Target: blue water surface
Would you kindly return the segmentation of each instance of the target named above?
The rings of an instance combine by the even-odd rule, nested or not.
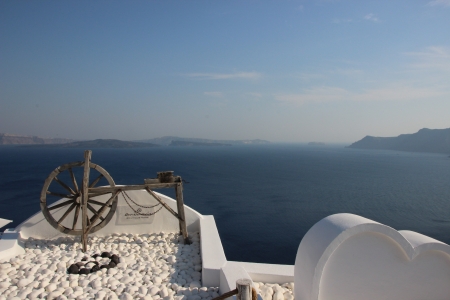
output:
[[[110,173],[116,184],[142,184],[145,178],[155,178],[158,171],[172,170],[190,183],[185,185],[184,196],[185,203],[205,215],[214,215],[228,260],[285,264],[293,264],[298,246],[303,236],[314,223],[329,215],[337,213],[354,213],[390,226],[398,230],[413,230],[450,244],[450,159],[448,155],[389,151],[348,149],[341,146],[314,147],[305,145],[273,144],[271,145],[219,147],[166,147],[135,149],[93,149],[92,162],[100,165]],[[39,210],[39,197],[44,181],[53,169],[65,163],[82,160],[84,149],[44,148],[1,146],[0,151],[0,217],[15,220],[6,227],[14,227]],[[173,190],[157,190],[173,197]]]

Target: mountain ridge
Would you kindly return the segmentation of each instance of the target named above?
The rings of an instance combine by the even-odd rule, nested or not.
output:
[[[117,141],[136,143],[153,144],[161,146],[178,145],[190,143],[192,145],[216,146],[224,144],[229,145],[249,145],[270,144],[270,142],[265,140],[257,139],[249,140],[251,139],[243,140],[220,140],[196,138],[185,138],[174,136],[164,136],[158,138],[124,141],[115,139]],[[103,140],[104,142],[109,140],[112,141],[113,139],[79,140],[70,139],[64,138],[45,138],[37,136],[25,135],[20,135],[4,133],[0,133],[0,145],[57,145],[61,144],[95,141]]]
[[[366,136],[362,139],[351,144],[348,148],[365,149],[394,150],[400,151],[417,152],[446,153],[450,153],[450,128],[444,129],[435,129],[422,128],[418,132],[411,134],[402,134],[396,137],[382,137]]]

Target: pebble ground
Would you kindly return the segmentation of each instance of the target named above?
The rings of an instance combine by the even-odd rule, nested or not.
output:
[[[62,237],[52,240],[28,239],[25,243],[25,253],[5,261],[0,261],[0,300],[37,299],[56,299],[60,300],[71,299],[83,300],[98,299],[110,299],[177,300],[210,300],[220,295],[218,287],[201,287],[201,263],[199,239],[198,233],[191,234],[192,245],[183,245],[181,237],[174,233],[154,233],[152,234],[115,234],[104,237],[90,237],[87,254],[82,252],[78,237]],[[100,254],[105,251],[120,256],[120,262],[115,268],[103,269],[86,275],[68,274],[67,270],[69,266],[95,254]],[[293,282],[281,285],[255,282],[254,286],[264,300],[293,300]],[[109,258],[98,257],[95,259],[100,265],[109,263]]]

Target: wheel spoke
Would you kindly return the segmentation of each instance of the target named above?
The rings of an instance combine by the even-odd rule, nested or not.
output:
[[[103,222],[104,218],[100,215],[99,215],[97,211],[89,204],[87,204],[87,208],[92,212],[93,212],[95,216],[99,216],[97,217],[100,218]]]
[[[79,234],[80,231],[85,236],[102,228],[110,221],[115,212],[114,208],[117,204],[117,191],[113,180],[109,174],[104,169],[97,165],[91,164],[86,168],[86,157],[84,161],[74,162],[63,165],[59,167],[47,177],[40,197],[41,209],[45,217],[51,225],[59,231],[68,234]],[[103,181],[107,182],[107,187],[100,187],[103,183]],[[90,170],[92,174],[90,180],[88,174]],[[80,169],[84,169],[84,173],[80,173]]]
[[[61,224],[61,223],[68,215],[74,208],[76,205],[75,201],[64,214],[58,221],[59,224]]]
[[[89,188],[92,188],[93,187],[104,177],[103,174],[101,174],[93,181],[92,182],[89,186]]]
[[[95,205],[104,206],[107,204],[105,203],[103,203],[92,199],[88,199],[88,203],[97,204]],[[113,206],[110,204],[106,206],[111,207]]]
[[[56,177],[55,176],[54,180],[59,183],[59,184],[73,195],[76,194],[73,190],[73,189],[68,186],[63,182],[61,181]]]
[[[69,168],[68,170],[71,176],[72,182],[74,186],[76,192],[78,193],[79,191],[78,187],[77,182],[73,173],[72,168]]]
[[[65,194],[57,193],[49,191],[47,191],[47,194],[50,195],[59,197],[63,198],[67,198],[72,199],[73,197],[73,195],[69,195]]]
[[[68,200],[61,203],[48,208],[49,211],[52,210],[65,206],[75,201],[71,199],[72,200]]]
[[[76,225],[80,209],[80,205],[77,205],[74,217],[73,223],[72,230],[74,230]]]
[[[112,195],[111,197],[99,211],[99,215],[102,215],[103,213],[109,205],[111,205],[113,200],[115,199],[120,191],[121,190],[116,190]],[[92,224],[93,224],[97,221],[98,217],[99,216],[93,216]],[[90,227],[92,226],[89,226],[88,230],[92,229]]]

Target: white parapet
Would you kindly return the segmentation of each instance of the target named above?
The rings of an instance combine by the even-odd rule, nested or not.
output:
[[[6,219],[0,218],[0,228],[1,228],[12,222],[12,220],[8,220]]]
[[[252,280],[256,282],[273,283],[283,284],[285,283],[294,282],[294,265],[266,264],[261,263],[241,262],[228,262],[231,263],[237,264],[240,266],[245,269],[245,270]]]
[[[200,221],[201,248],[202,264],[202,281],[205,286],[220,286],[220,270],[227,262],[216,224],[213,216],[204,216]]]
[[[404,300],[425,299],[450,299],[450,246],[441,242],[415,232],[407,231],[397,231],[390,227],[362,217],[350,214],[337,214],[325,218],[314,225],[307,233],[301,241],[297,254],[294,273],[295,281],[295,300],[354,300],[367,299]]]
[[[221,268],[220,273],[220,284],[219,289],[221,294],[226,293],[236,288],[236,281],[240,279],[248,279],[253,283],[250,276],[246,271],[240,264],[233,262],[228,262],[225,266]]]
[[[0,241],[0,261],[5,261],[11,258],[21,254],[25,253],[23,246],[20,241],[20,237],[19,233],[11,229],[6,229],[3,233],[2,237]]]
[[[219,286],[221,294],[225,293],[236,288],[236,280],[245,278],[254,281],[259,281],[269,283],[285,283],[294,281],[294,266],[243,262],[227,261],[216,224],[213,216],[204,216],[200,220],[201,249],[202,259],[202,281],[204,286]]]

